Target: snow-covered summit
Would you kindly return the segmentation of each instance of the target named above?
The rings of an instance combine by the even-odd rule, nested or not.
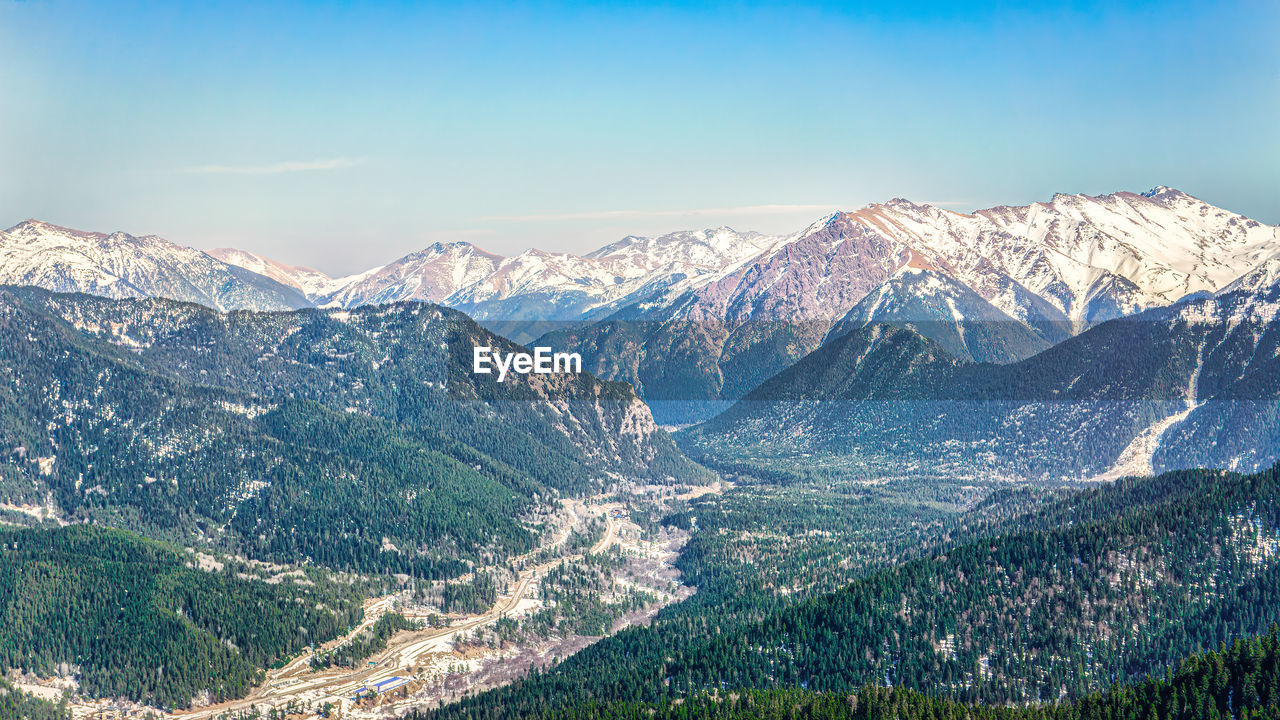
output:
[[[1021,206],[999,206],[966,214],[900,200],[871,205],[851,214],[859,222],[933,260],[1009,314],[1026,320],[1028,309],[1024,290],[1047,302],[1079,328],[1107,317],[1171,303],[1191,293],[1218,290],[1264,259],[1280,254],[1280,230],[1210,205],[1183,192],[1162,186],[1143,194],[1120,192],[1099,196],[1056,194],[1050,201]]]
[[[59,292],[82,292],[116,298],[159,296],[198,303],[223,310],[236,309],[277,310],[304,307],[309,304],[299,291],[276,281],[219,260],[199,250],[175,244],[154,235],[133,236],[123,232],[104,233],[75,230],[30,219],[0,233],[0,283],[36,286]]]
[[[772,245],[777,239],[754,232],[739,232],[725,226],[711,229],[675,232],[656,237],[629,236],[587,254],[586,258],[604,261],[619,269],[620,274],[632,276],[659,269],[694,274],[698,272],[715,270],[754,257]]]
[[[409,300],[441,302],[461,289],[478,282],[492,273],[502,258],[466,242],[437,243],[405,256],[384,266],[353,276],[341,287],[321,299],[321,304],[344,307]]]
[[[710,281],[712,275],[756,256],[777,243],[779,238],[724,228],[677,232],[657,237],[628,236],[585,255],[532,249],[510,257],[497,256],[467,243],[438,244],[400,259],[326,297],[326,303],[345,307],[392,300],[425,299],[461,308],[481,319],[567,319],[627,302],[634,297],[647,297],[678,284],[697,285]]]
[[[297,289],[309,298],[322,297],[336,291],[348,283],[348,278],[332,278],[320,271],[304,266],[287,265],[250,252],[234,248],[217,248],[206,251],[208,254],[228,264],[237,266]]]

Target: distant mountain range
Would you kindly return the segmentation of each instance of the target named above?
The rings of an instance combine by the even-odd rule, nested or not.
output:
[[[533,341],[583,353],[586,368],[600,377],[628,381],[664,423],[702,420],[832,339],[879,322],[910,327],[962,361],[1006,363],[1023,360],[1112,318],[1168,305],[1192,294],[1219,291],[1280,257],[1280,229],[1219,208],[1174,189],[1158,187],[1146,193],[1119,192],[1103,196],[1055,195],[1050,201],[1017,207],[1001,206],[966,214],[900,199],[826,217],[789,236],[768,236],[726,228],[674,233],[655,238],[628,237],[583,256],[534,250],[503,258],[465,242],[439,243],[372,270],[337,279],[308,268],[285,265],[242,250],[218,249],[205,254],[155,238],[82,233],[30,220],[0,234],[0,282],[121,297],[164,296],[226,309],[288,309],[307,305],[344,308],[406,300],[433,301],[461,310],[486,326],[520,342]]]

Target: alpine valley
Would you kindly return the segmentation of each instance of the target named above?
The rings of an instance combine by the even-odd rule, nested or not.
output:
[[[464,242],[442,243],[339,278],[235,248],[199,251],[147,234],[85,232],[30,219],[0,234],[0,718],[160,717],[189,720],[326,717],[505,718],[1276,717],[1280,696],[1280,230],[1166,187],[960,212],[901,199],[828,215],[789,235],[716,228],[620,239],[582,256],[534,249],[506,258]],[[581,356],[582,371],[499,375],[472,371],[476,347],[506,357],[536,346]]]

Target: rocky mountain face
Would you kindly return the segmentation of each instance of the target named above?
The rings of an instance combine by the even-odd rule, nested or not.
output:
[[[309,300],[297,288],[226,262],[194,249],[180,246],[153,235],[137,237],[121,232],[108,234],[77,231],[30,219],[0,233],[0,284],[36,286],[59,292],[80,292],[114,298],[163,297],[198,303],[221,310],[238,309],[284,310],[310,306]]]
[[[549,333],[537,343],[572,349],[583,354],[585,366],[596,374],[629,381],[655,409],[655,415],[670,423],[696,420],[717,408],[717,400],[737,397],[818,345],[829,327],[860,298],[889,277],[899,259],[885,238],[836,215],[749,261],[701,280],[697,287],[680,282],[649,301],[627,307],[591,325]]]
[[[759,386],[724,414],[684,434],[682,442],[693,455],[712,462],[859,469],[864,472],[1037,477],[1073,479],[1108,478],[1190,467],[1217,467],[1252,470],[1268,467],[1280,456],[1280,284],[1247,289],[1232,286],[1216,294],[1194,296],[1176,304],[1105,322],[1026,360],[1005,365],[979,364],[957,357],[910,325],[867,324],[833,339],[791,367]]]
[[[508,352],[518,348],[455,311],[424,303],[282,313],[221,313],[202,306],[159,299],[117,300],[7,287],[0,292],[0,446],[0,492],[7,498],[52,503],[65,518],[97,519],[191,542],[227,544],[257,557],[436,575],[455,571],[461,562],[525,549],[532,539],[519,517],[560,495],[592,492],[615,474],[656,479],[691,478],[703,472],[683,457],[628,387],[586,375],[509,375],[504,382],[471,372],[472,347],[486,344]]]

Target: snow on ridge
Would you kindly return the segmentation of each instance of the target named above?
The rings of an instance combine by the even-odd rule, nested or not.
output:
[[[173,243],[154,235],[135,236],[119,231],[108,234],[74,230],[38,221],[26,221],[0,233],[0,284],[31,285],[58,292],[82,292],[116,298],[163,297],[198,303],[221,310],[238,309],[276,310],[302,306],[306,301],[263,277],[259,283],[241,275],[229,265],[201,251]]]
[[[1239,277],[1221,290],[1220,294],[1242,291],[1252,293],[1258,293],[1267,289],[1280,287],[1280,251],[1276,256],[1266,260]]]
[[[343,307],[402,299],[426,299],[457,307],[501,306],[503,302],[521,303],[523,298],[537,298],[582,312],[624,301],[630,296],[678,286],[686,287],[704,284],[718,275],[776,246],[780,238],[722,228],[677,232],[655,237],[628,236],[585,255],[531,249],[511,257],[495,256],[466,243],[438,244],[394,262],[359,283],[353,283],[330,296],[328,304]],[[452,282],[430,284],[434,291],[424,292],[421,278],[437,278],[448,275]],[[471,260],[479,256],[489,259],[480,265]]]
[[[228,264],[237,266],[297,289],[309,298],[314,298],[326,295],[340,289],[344,284],[344,278],[332,278],[324,273],[309,267],[284,264],[251,252],[235,248],[215,248],[205,252],[213,257]]]
[[[157,281],[163,264],[170,275],[214,276],[218,270],[195,255],[243,269],[295,289],[317,307],[346,307],[418,299],[471,309],[489,307],[489,318],[547,301],[580,313],[642,301],[652,310],[690,304],[689,297],[716,296],[713,308],[746,302],[761,312],[813,314],[819,305],[856,303],[858,291],[839,290],[843,282],[871,288],[883,281],[878,275],[902,270],[901,257],[951,276],[1015,319],[1043,318],[1047,307],[1080,328],[1108,313],[1125,313],[1173,303],[1186,295],[1242,284],[1247,273],[1280,254],[1280,230],[1215,207],[1175,189],[1160,185],[1143,193],[1119,192],[1106,195],[1056,194],[1050,200],[1022,206],[996,206],[966,214],[901,198],[824,216],[797,233],[775,237],[723,227],[667,233],[656,237],[626,236],[584,255],[531,250],[506,258],[465,242],[438,242],[383,266],[338,279],[307,268],[279,263],[250,252],[223,248],[204,254],[154,237],[72,231],[37,221],[26,221],[0,235],[0,281],[124,297],[155,294],[226,307],[275,308],[245,288],[235,298],[218,297],[205,279],[185,293]],[[839,314],[849,308],[829,307],[823,312]]]
[[[1098,196],[1056,194],[1050,201],[1021,206],[996,206],[967,215],[900,200],[870,206],[850,214],[866,225],[934,259],[973,288],[994,287],[1014,282],[1047,300],[1073,321],[1083,321],[1101,287],[1134,287],[1112,300],[1127,312],[1171,303],[1191,293],[1220,289],[1268,255],[1280,252],[1280,230],[1214,207],[1180,191],[1161,186],[1143,194],[1120,192]],[[1026,309],[1011,306],[1010,299],[988,291],[988,299],[1016,318]]]
[[[475,283],[492,273],[503,258],[465,242],[437,243],[405,256],[384,266],[349,277],[342,286],[327,294],[319,303],[324,306],[354,307],[358,305],[413,300],[441,302],[459,290]]]

